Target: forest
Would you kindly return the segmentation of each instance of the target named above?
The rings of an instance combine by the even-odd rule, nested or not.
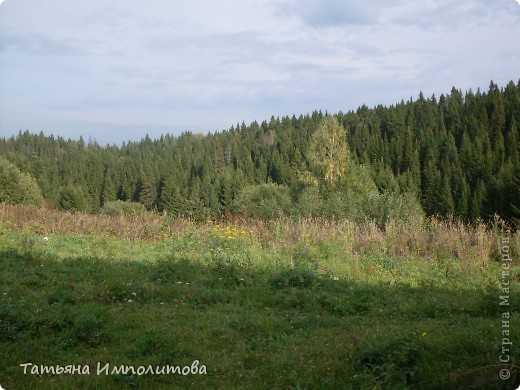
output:
[[[228,388],[339,389],[511,389],[519,386],[520,329],[520,275],[517,258],[520,251],[519,157],[520,83],[510,82],[503,89],[491,82],[487,92],[453,90],[447,95],[423,97],[396,104],[333,114],[320,112],[237,125],[216,133],[169,135],[116,145],[100,145],[95,139],[77,140],[27,131],[0,140],[0,351],[0,387],[42,389]],[[110,373],[96,374],[96,366],[113,368]],[[70,373],[71,367],[82,367],[88,374]]]
[[[206,134],[197,134],[187,131],[178,136],[166,134],[157,139],[146,136],[138,142],[124,142],[120,145],[99,145],[96,140],[73,140],[26,130],[13,137],[0,139],[1,202],[44,204],[55,209],[95,213],[126,209],[145,209],[174,216],[205,220],[236,215],[266,219],[281,216],[299,216],[332,219],[346,218],[358,222],[372,220],[383,226],[390,218],[403,219],[428,216],[459,220],[466,223],[492,219],[495,215],[515,225],[520,217],[520,177],[518,124],[520,120],[520,83],[510,81],[504,88],[490,82],[488,91],[462,91],[454,88],[446,95],[426,97],[421,92],[416,98],[393,105],[370,108],[364,105],[353,111],[332,114],[320,111],[298,116],[271,117],[269,121],[236,124],[229,129]],[[33,196],[14,196],[18,190],[9,187],[9,174],[23,176],[23,182],[34,184]],[[328,157],[337,146],[338,153],[327,162]],[[333,140],[336,145],[326,145]]]

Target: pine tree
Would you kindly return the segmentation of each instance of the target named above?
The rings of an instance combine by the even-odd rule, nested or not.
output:
[[[186,203],[185,198],[182,194],[178,185],[173,178],[169,178],[164,181],[164,185],[162,186],[160,195],[159,200],[159,209],[166,212],[174,217],[183,215],[185,208]]]
[[[112,175],[111,170],[107,169],[105,173],[103,182],[102,186],[101,197],[101,207],[106,203],[111,201],[115,201],[117,196],[117,186]]]
[[[157,202],[157,188],[155,184],[149,179],[145,179],[139,187],[138,201],[144,205],[148,210],[152,210],[156,208]]]
[[[441,176],[432,159],[430,160],[423,171],[423,176],[421,181],[422,185],[421,189],[422,193],[422,197],[421,202],[427,215],[429,216],[439,214],[439,206],[442,202],[442,196],[440,192],[441,186]]]
[[[451,190],[450,179],[448,175],[446,175],[441,179],[442,184],[439,202],[436,208],[441,216],[446,217],[453,216],[454,212],[455,206]]]

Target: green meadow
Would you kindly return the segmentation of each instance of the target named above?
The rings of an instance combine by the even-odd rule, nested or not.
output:
[[[154,215],[116,217],[60,212],[21,206],[1,206],[0,219],[0,385],[6,389],[176,389],[512,389],[519,385],[518,360],[520,356],[520,276],[518,260],[520,238],[499,222],[489,228],[478,224],[471,226],[432,220],[412,226],[389,222],[386,226],[307,220],[238,221],[197,223]],[[77,367],[77,371],[65,372],[69,366]],[[503,261],[505,252],[513,261]],[[98,365],[107,369],[97,373]]]

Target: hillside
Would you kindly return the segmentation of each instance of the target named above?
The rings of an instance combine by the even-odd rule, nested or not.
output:
[[[276,214],[373,219],[383,223],[391,211],[418,213],[414,204],[419,204],[426,215],[452,216],[465,222],[491,218],[496,212],[505,220],[516,221],[519,217],[519,141],[517,125],[520,121],[520,84],[511,81],[502,89],[491,81],[489,91],[463,92],[453,88],[449,94],[425,98],[421,92],[418,98],[387,107],[360,107],[355,111],[333,114],[344,131],[349,152],[347,174],[334,191],[312,186],[302,178],[302,174],[313,169],[309,150],[312,137],[327,113],[315,112],[310,115],[276,118],[261,123],[239,124],[224,131],[203,135],[186,132],[177,137],[166,135],[154,140],[147,136],[140,141],[102,147],[94,141],[72,140],[25,131],[12,138],[0,140],[0,155],[36,179],[48,204],[59,209],[98,212],[108,203],[117,200],[139,202],[148,209],[198,219],[208,219],[220,214],[247,213],[266,218],[266,210],[274,208]],[[253,201],[258,203],[256,208],[247,206]],[[377,214],[382,209],[386,215]]]

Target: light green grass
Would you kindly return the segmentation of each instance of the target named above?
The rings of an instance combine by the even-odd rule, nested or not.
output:
[[[261,242],[252,233],[190,225],[173,237],[144,241],[62,233],[49,235],[3,226],[0,238],[0,383],[5,389],[130,388],[321,389],[487,388],[510,389],[520,378],[516,373],[510,382],[498,379],[498,370],[516,363],[520,354],[519,269],[512,269],[510,302],[512,351],[510,365],[500,365],[501,317],[504,307],[499,306],[500,262],[479,265],[449,258],[428,259],[420,254],[401,257],[378,251],[354,255],[341,240],[295,241],[286,244]],[[132,366],[190,365],[195,359],[207,367],[207,375],[120,375],[96,376],[96,363]],[[21,362],[48,365],[89,364],[91,375],[24,375]]]

